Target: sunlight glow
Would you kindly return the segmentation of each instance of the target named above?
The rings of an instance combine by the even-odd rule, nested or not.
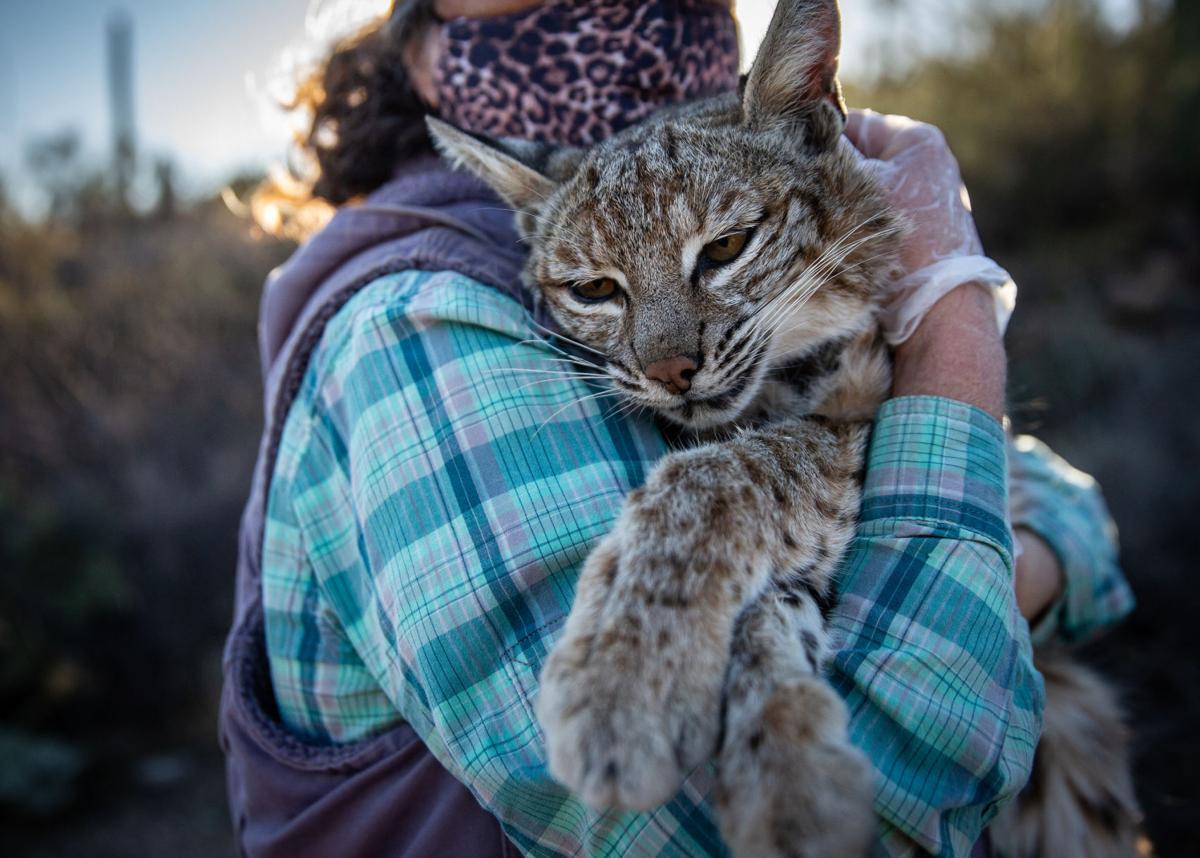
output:
[[[742,71],[748,70],[768,27],[775,5],[775,0],[738,0],[734,8],[740,26],[742,45]]]
[[[768,27],[776,5],[776,0],[736,0],[735,13],[740,26],[742,53],[742,71],[748,70],[756,54]],[[868,38],[869,28],[867,24],[869,11],[864,0],[842,4],[843,31],[843,67],[848,60],[851,66],[857,65]]]
[[[332,42],[352,34],[370,21],[386,15],[391,6],[391,0],[312,0],[306,13],[305,30],[309,40]]]

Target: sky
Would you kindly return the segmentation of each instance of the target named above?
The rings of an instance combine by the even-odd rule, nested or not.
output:
[[[108,151],[111,134],[105,60],[106,19],[117,9],[124,9],[134,21],[135,114],[141,153],[169,155],[196,181],[216,181],[218,176],[238,167],[259,164],[268,153],[279,151],[286,131],[266,125],[247,89],[247,74],[263,75],[285,47],[304,36],[304,3],[300,0],[104,0],[0,0],[0,171],[12,178],[29,140],[71,127],[80,131],[88,154],[98,158]]]
[[[184,177],[184,192],[209,192],[238,170],[257,169],[284,156],[288,137],[287,119],[270,107],[269,84],[288,79],[279,71],[317,53],[323,41],[388,4],[379,0],[0,0],[0,173],[18,197],[29,189],[23,175],[24,153],[31,140],[71,128],[82,134],[86,156],[95,161],[107,157],[111,136],[105,62],[106,21],[119,9],[130,15],[134,29],[135,112],[140,155],[171,158]],[[868,0],[843,0],[844,36],[843,73],[851,78],[869,68],[880,27],[896,25],[867,13]],[[968,0],[920,0],[910,5],[924,14],[908,15],[903,22],[915,38],[935,43],[946,8],[960,7]],[[774,7],[774,0],[738,0],[746,57],[752,57]],[[1118,12],[1136,0],[1105,0]]]

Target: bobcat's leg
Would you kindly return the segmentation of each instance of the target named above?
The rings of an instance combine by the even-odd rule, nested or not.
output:
[[[537,716],[546,732],[551,772],[592,806],[645,809],[672,797],[686,774],[715,751],[720,727],[720,704],[736,617],[764,590],[773,568],[814,568],[823,557],[840,556],[845,546],[829,534],[846,532],[856,517],[859,495],[857,478],[867,431],[864,425],[834,427],[817,420],[801,420],[668,456],[654,471],[643,488],[631,494],[616,528],[590,556],[579,582],[576,601],[562,637],[549,656],[541,677]]]
[[[723,836],[735,856],[861,858],[866,854],[874,828],[870,763],[847,738],[847,712],[841,699],[820,674],[826,651],[825,621],[820,608],[824,593],[810,582],[827,577],[826,570],[803,570],[773,584],[740,618],[735,632],[726,690],[725,733],[719,759],[717,806]],[[831,570],[841,557],[830,557],[826,562]]]

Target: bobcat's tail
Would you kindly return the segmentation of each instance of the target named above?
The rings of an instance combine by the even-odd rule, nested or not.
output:
[[[1099,676],[1060,652],[1036,652],[1035,662],[1045,679],[1046,698],[1044,730],[1029,783],[1012,803],[997,816],[990,829],[994,852],[1002,858],[1128,858],[1139,855],[1137,844],[1141,815],[1135,796],[1130,768],[1129,735],[1113,690]]]

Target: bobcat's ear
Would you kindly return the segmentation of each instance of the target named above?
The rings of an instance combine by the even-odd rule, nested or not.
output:
[[[790,130],[804,134],[808,144],[819,149],[831,148],[843,130],[847,114],[837,77],[840,48],[840,14],[837,0],[780,0],[744,86],[743,113],[745,124],[756,130]]]
[[[546,163],[553,149],[548,146],[520,141],[497,141],[475,136],[431,116],[426,116],[426,122],[437,150],[456,167],[465,169],[477,176],[490,186],[505,200],[520,212],[529,212],[537,209],[555,190],[557,183],[534,167]]]

